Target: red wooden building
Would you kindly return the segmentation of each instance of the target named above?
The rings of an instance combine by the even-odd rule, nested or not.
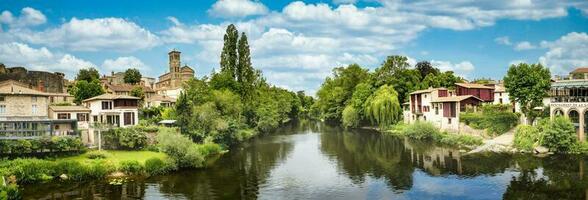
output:
[[[456,96],[461,96],[472,95],[476,97],[477,97],[485,102],[493,102],[494,100],[494,87],[487,86],[479,84],[467,83],[456,83]]]

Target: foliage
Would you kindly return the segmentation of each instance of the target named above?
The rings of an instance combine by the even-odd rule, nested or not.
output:
[[[545,123],[542,128],[543,134],[542,145],[550,149],[550,151],[561,152],[566,152],[570,151],[573,146],[576,142],[576,131],[574,126],[569,119],[562,116],[557,116],[552,120],[549,123]]]
[[[0,140],[0,154],[24,154],[28,153],[51,152],[78,151],[85,150],[80,138],[72,137],[68,137],[55,136],[51,137],[45,137],[32,139],[10,140]]]
[[[104,151],[91,151],[85,154],[88,159],[103,159],[107,158],[111,156],[108,152]]]
[[[434,75],[433,76],[438,74],[441,73],[439,69],[433,67],[431,63],[427,61],[420,61],[422,62],[418,62],[415,66],[415,69],[419,71],[421,79],[421,80],[423,79],[430,74]]]
[[[125,71],[123,79],[125,83],[134,84],[140,83],[142,76],[139,70],[135,68],[130,68]]]
[[[92,67],[88,68],[80,69],[75,79],[77,81],[82,81],[91,82],[94,80],[98,80],[100,77],[99,71]]]
[[[119,170],[124,173],[128,175],[139,175],[143,173],[144,172],[144,168],[142,164],[135,160],[129,160],[127,161],[123,161],[120,163],[119,164]]]
[[[542,101],[550,87],[551,74],[548,68],[544,67],[540,64],[531,64],[521,63],[516,65],[511,65],[504,79],[504,82],[506,90],[509,94],[509,98],[521,105],[521,110],[527,117],[529,121],[533,121],[536,114],[533,113],[533,108],[540,106],[544,103]]]
[[[518,113],[512,113],[510,105],[486,104],[481,107],[481,112],[466,112],[460,114],[460,121],[461,121],[475,129],[486,129],[488,133],[493,134],[502,134],[512,129],[517,125],[519,121],[519,117]]]
[[[373,123],[378,125],[381,127],[385,127],[393,124],[400,120],[402,111],[398,99],[398,94],[394,89],[394,88],[386,85],[382,86],[367,99],[365,103],[364,111],[367,116]]]
[[[435,88],[442,87],[452,89],[456,88],[455,87],[455,83],[459,83],[464,82],[464,79],[458,76],[454,75],[454,71],[446,71],[446,72],[435,74],[429,74],[423,78],[423,80],[421,83],[421,88],[428,88],[430,87]]]
[[[170,158],[174,160],[178,167],[190,167],[197,168],[202,167],[205,159],[208,155],[215,154],[221,152],[215,152],[211,151],[212,147],[206,147],[202,150],[201,146],[192,142],[191,139],[179,133],[175,130],[170,128],[162,128],[157,137],[157,140],[162,151],[167,154]],[[208,144],[212,146],[216,144]],[[220,150],[220,147],[216,149]]]
[[[542,134],[537,127],[532,126],[528,125],[519,125],[516,130],[515,133],[514,141],[513,146],[519,149],[530,151],[531,150],[535,147],[541,143]]]
[[[18,185],[13,183],[11,183],[4,186],[0,184],[0,199],[5,200],[18,200],[22,199],[22,195],[20,193],[18,189]]]
[[[135,88],[134,86],[130,92],[130,95],[136,97],[141,98],[139,99],[143,100],[145,99],[145,95],[142,87],[140,86],[135,86]]]
[[[95,79],[90,81],[84,80],[80,80],[76,81],[74,85],[69,92],[70,92],[70,94],[74,96],[74,101],[78,104],[80,104],[83,100],[96,96],[100,95],[105,93],[105,92],[98,79]]]
[[[111,129],[105,132],[103,136],[105,142],[105,146],[111,149],[138,149],[142,148],[147,145],[147,136],[145,132],[139,127],[130,127],[126,128],[119,128]]]
[[[475,146],[483,144],[483,142],[482,138],[477,137],[469,135],[460,135],[456,134],[442,133],[439,142],[446,145],[461,147],[468,147]]]
[[[342,124],[344,127],[348,127],[353,128],[357,127],[359,124],[360,119],[358,111],[351,105],[347,105],[343,111]]]
[[[419,71],[415,69],[409,69],[408,58],[404,56],[394,55],[392,56],[388,56],[387,58],[381,66],[375,70],[374,77],[375,82],[374,86],[379,87],[384,85],[388,85],[393,87],[398,94],[398,102],[404,102],[408,99],[409,93],[415,90],[420,89],[421,80],[421,76]]]
[[[164,160],[157,158],[154,157],[149,159],[145,161],[145,172],[149,174],[150,175],[160,175],[165,174],[171,171],[175,171],[176,167],[174,162],[168,159]]]
[[[350,99],[357,85],[363,81],[367,80],[370,76],[367,69],[364,69],[355,63],[346,67],[338,67],[333,70],[333,78],[329,77],[327,78],[317,93],[319,100],[316,102],[322,114],[322,118],[327,121],[336,122],[340,122],[341,120],[343,110],[348,99]]]
[[[417,139],[437,139],[440,134],[440,133],[439,129],[429,122],[424,122],[418,121],[405,127],[402,134],[410,138]]]

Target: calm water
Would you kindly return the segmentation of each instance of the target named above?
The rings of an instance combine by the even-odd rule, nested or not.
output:
[[[440,147],[433,144],[392,137],[369,131],[348,131],[318,123],[306,122],[284,127],[272,135],[260,137],[233,149],[207,169],[184,171],[168,175],[130,181],[121,186],[109,185],[105,180],[75,184],[47,184],[25,186],[24,191],[25,199],[90,199],[94,198],[111,199],[295,199],[587,199],[588,185],[584,157],[556,157],[538,158],[530,156],[517,156],[497,154],[488,155],[464,156],[454,149]]]

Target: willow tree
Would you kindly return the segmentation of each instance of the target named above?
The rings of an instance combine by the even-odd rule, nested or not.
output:
[[[372,123],[376,124],[381,127],[388,126],[395,123],[400,120],[400,117],[402,112],[398,98],[398,94],[392,86],[387,85],[383,85],[367,99],[364,105],[364,112],[367,118],[369,118]]]

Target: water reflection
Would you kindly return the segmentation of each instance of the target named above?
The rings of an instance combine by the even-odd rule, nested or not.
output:
[[[69,199],[73,198],[88,199],[96,198],[117,199],[391,199],[581,199],[586,199],[588,192],[588,182],[585,175],[585,157],[574,157],[552,156],[545,158],[538,158],[526,155],[493,154],[464,156],[457,150],[425,142],[392,137],[369,131],[348,131],[320,123],[305,121],[278,130],[276,134],[260,137],[233,149],[208,168],[200,170],[188,170],[168,175],[135,180],[120,186],[112,186],[103,181],[75,184],[54,183],[35,186],[26,186],[25,195],[26,199]]]

